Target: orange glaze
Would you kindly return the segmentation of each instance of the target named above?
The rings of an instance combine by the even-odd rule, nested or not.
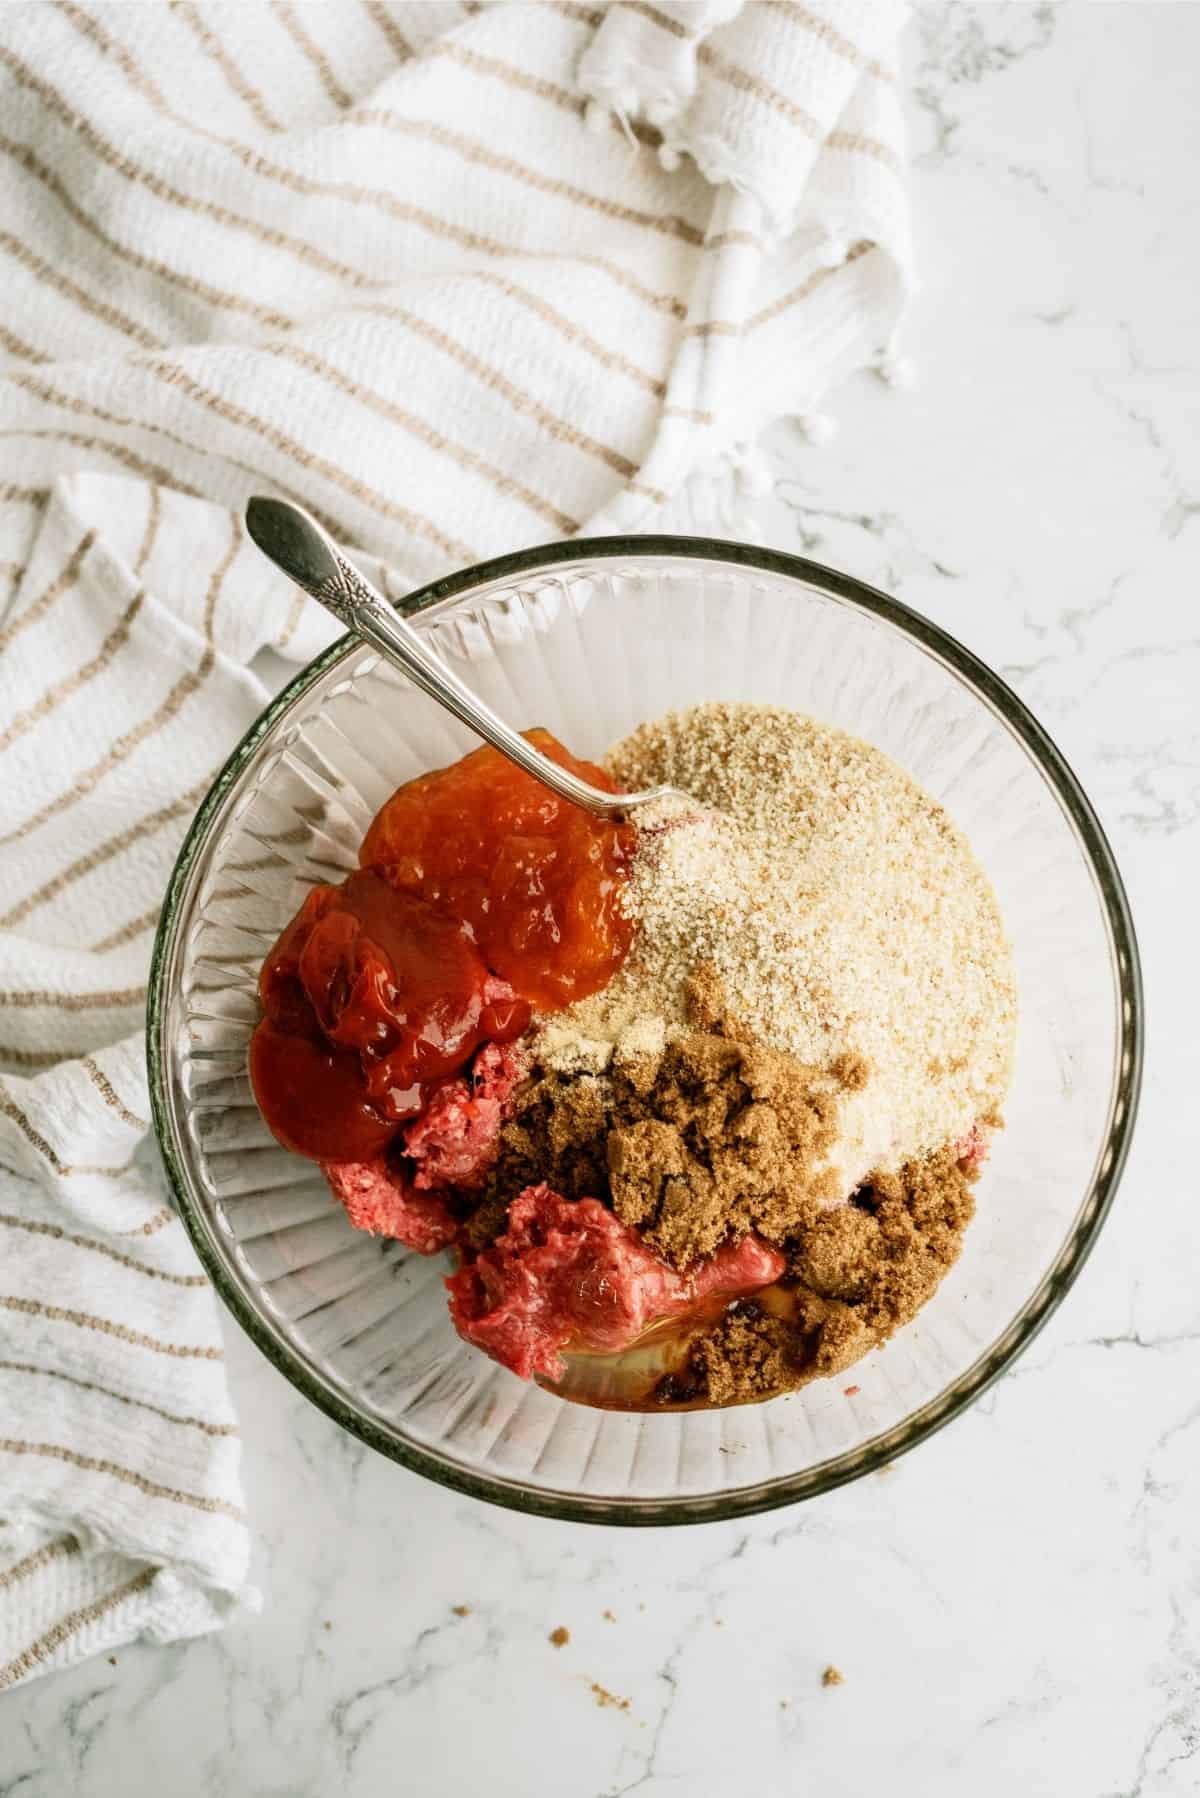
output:
[[[484,1041],[509,1042],[527,1027],[533,1005],[555,1010],[604,986],[626,956],[633,929],[617,903],[633,849],[633,829],[607,824],[556,798],[489,747],[399,788],[373,821],[360,853],[361,869],[340,885],[316,887],[268,954],[258,982],[264,1016],[251,1041],[250,1076],[261,1111],[279,1141],[302,1155],[335,1164],[384,1154],[444,1080],[464,1068]],[[537,747],[593,784],[616,790],[601,769],[572,757],[548,732],[526,733]]]
[[[470,925],[485,962],[525,998],[542,1009],[559,1009],[604,987],[626,956],[634,928],[617,903],[635,846],[632,826],[609,824],[560,799],[487,746],[447,768],[421,777],[400,788],[376,815],[360,850],[360,864],[377,867],[394,888],[417,894]],[[552,760],[606,791],[618,790],[602,768],[573,757],[547,730],[535,729],[523,734]]]

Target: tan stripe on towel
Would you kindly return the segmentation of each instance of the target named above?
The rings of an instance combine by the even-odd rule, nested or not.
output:
[[[380,288],[388,283],[370,279],[358,269],[337,261],[308,241],[291,237],[254,219],[235,214],[218,203],[187,194],[131,160],[70,106],[69,102],[1,43],[0,62],[9,68],[20,85],[35,93],[63,124],[83,138],[101,160],[168,203],[212,219],[295,256],[298,260],[359,288]],[[391,212],[434,234],[481,253],[502,257],[518,256],[540,262],[546,260],[546,252],[506,244],[385,195]],[[659,293],[643,284],[630,270],[602,256],[575,256],[571,261],[597,268],[655,308],[681,318],[687,314],[683,303],[676,295]],[[357,197],[346,193],[345,184],[315,184],[293,171],[283,171],[288,185],[301,192],[324,192],[331,197]],[[248,149],[244,153],[260,172],[281,180],[277,167]]]
[[[489,270],[477,269],[463,272],[460,278],[479,281],[489,284],[538,316],[571,343],[576,344],[602,366],[621,372],[658,398],[662,398],[667,390],[665,382],[632,362],[620,352],[608,348],[593,338],[576,322],[557,310],[541,297],[505,276]]]
[[[16,716],[6,730],[0,733],[0,751],[4,751],[56,709],[59,704],[80,690],[110,665],[127,640],[134,621],[144,601],[144,592],[139,591],[130,602],[116,624],[106,637],[95,655],[86,663],[46,690],[34,705]]]
[[[0,324],[0,346],[12,356],[38,364],[45,364],[51,362],[53,358],[39,351],[4,326]]]
[[[385,38],[393,52],[401,62],[409,60],[413,53],[411,47],[391,17],[387,7],[381,0],[363,0],[364,9]]]
[[[14,906],[0,918],[0,928],[13,928],[39,906],[56,897],[69,886],[159,827],[192,810],[210,783],[206,779],[155,813],[149,814],[105,842],[88,851]]]
[[[214,628],[216,609],[228,573],[245,539],[245,530],[240,514],[230,513],[231,540],[213,572],[207,588],[203,618],[203,634],[210,644],[214,641]]]
[[[313,67],[326,94],[333,104],[342,111],[353,105],[353,96],[340,84],[326,54],[304,28],[294,8],[285,0],[271,0],[271,8],[303,55]],[[336,20],[337,11],[330,11],[326,17]]]
[[[280,453],[332,481],[369,508],[402,524],[411,534],[432,543],[451,559],[470,563],[481,559],[477,551],[441,531],[433,522],[388,498],[339,466],[310,451],[270,421],[257,416],[226,397],[200,384],[180,365],[147,360],[138,364],[231,424],[254,432]]]
[[[597,458],[627,480],[637,473],[637,464],[619,452],[600,442],[550,411],[445,331],[402,306],[383,302],[357,302],[350,310],[366,312],[395,319],[455,360],[483,384],[506,399],[516,412],[531,415],[554,440],[569,444]]]
[[[472,72],[492,77],[517,90],[532,94],[580,117],[585,113],[587,98],[540,75],[534,74],[504,60],[469,47],[450,37],[443,37],[422,49],[422,60],[440,59],[453,61]],[[639,120],[632,120],[627,127],[642,145],[657,147],[662,141],[661,131]]]
[[[143,537],[134,565],[134,573],[140,576],[154,548],[161,519],[161,494],[158,485],[151,485],[149,491],[147,521]]]
[[[49,496],[49,487],[28,488],[3,480],[0,484],[0,501],[14,503],[27,503],[39,509],[44,508]]]
[[[162,905],[156,904],[148,912],[129,922],[89,947],[95,953],[106,953],[123,946],[157,925]]]
[[[235,1425],[217,1424],[195,1417],[174,1413],[145,1400],[120,1393],[108,1387],[59,1370],[0,1359],[0,1370],[39,1375],[66,1383],[85,1391],[95,1392],[117,1402],[147,1411],[171,1423],[184,1427],[194,1428],[211,1437],[220,1438],[238,1438],[241,1432]],[[4,1580],[0,1576],[0,1587]]]
[[[196,498],[204,497],[199,490],[162,466],[149,461],[121,444],[91,435],[56,428],[15,427],[0,430],[0,437],[26,437],[38,440],[63,442],[92,453],[102,452],[149,481],[168,486]]]
[[[80,1552],[80,1544],[74,1537],[65,1536],[27,1555],[7,1569],[0,1572],[0,1591],[61,1558],[72,1556]]]
[[[696,34],[687,25],[644,0],[625,0],[626,10],[640,15],[648,19],[665,32],[679,39],[685,39]]]
[[[78,1328],[91,1330],[124,1342],[175,1358],[223,1361],[223,1350],[209,1346],[182,1345],[164,1342],[144,1332],[132,1330],[123,1324],[74,1309],[60,1307],[15,1295],[0,1295],[0,1308],[21,1314],[42,1317],[50,1321],[65,1322]]]
[[[0,990],[0,1008],[30,1008],[45,1007],[72,1012],[139,1005],[144,1004],[146,993],[145,985],[130,988],[94,991],[82,993],[60,992],[44,989]]]
[[[11,1214],[0,1213],[0,1226],[46,1237],[53,1240],[68,1242],[73,1245],[102,1255],[115,1262],[148,1277],[187,1288],[204,1288],[209,1283],[203,1274],[180,1274],[148,1266],[100,1241],[79,1235],[52,1224],[25,1220]]]
[[[78,1058],[89,1078],[105,1102],[127,1125],[143,1133],[149,1129],[149,1122],[139,1117],[124,1105],[112,1084],[92,1056],[88,1054]]]
[[[365,387],[326,360],[298,343],[284,342],[265,346],[271,354],[288,359],[328,382],[375,413],[399,425],[430,447],[446,455],[461,467],[478,474],[499,492],[517,499],[538,516],[543,518],[564,535],[572,535],[580,529],[580,521],[567,514],[525,485],[464,446],[454,442],[433,426],[386,398],[374,389]]]
[[[210,643],[196,669],[181,676],[152,715],[116,739],[104,756],[81,774],[67,791],[53,798],[21,824],[0,838],[0,847],[26,837],[89,795],[106,776],[174,719],[188,699],[200,689],[215,664],[215,653]],[[0,993],[0,1006],[6,1002]]]
[[[141,1473],[108,1460],[85,1455],[57,1444],[36,1443],[18,1439],[4,1438],[0,1440],[0,1450],[15,1455],[30,1455],[59,1460],[83,1470],[104,1473],[136,1487],[148,1496],[157,1497],[207,1513],[227,1516],[237,1521],[244,1521],[245,1513],[241,1508],[225,1500],[186,1492],[149,1479]]]
[[[614,220],[652,230],[694,246],[703,243],[703,231],[677,215],[660,215],[592,193],[558,177],[545,174],[437,122],[409,119],[387,109],[360,109],[354,114],[354,125],[373,126],[425,142],[432,142],[462,156],[465,161],[511,177],[538,192],[549,193]]]
[[[260,243],[287,252],[306,265],[358,286],[376,286],[361,271],[336,260],[307,240],[295,238],[257,220],[234,213],[221,204],[186,192],[134,161],[108,139],[61,94],[4,45],[0,43],[0,59],[22,87],[35,94],[58,119],[91,149],[98,159],[161,200],[188,213],[205,217],[251,236]]]
[[[0,1062],[8,1063],[16,1068],[32,1072],[43,1070],[64,1061],[81,1059],[83,1051],[69,1049],[30,1050],[13,1045],[0,1044]]]
[[[98,21],[68,0],[52,0],[52,4],[63,14],[76,30],[96,45],[102,55],[112,60],[136,89],[162,114],[172,117],[172,110],[161,89],[139,66],[130,54],[105,31]]]
[[[10,1687],[33,1670],[80,1630],[97,1622],[127,1599],[148,1587],[156,1576],[157,1569],[149,1567],[101,1599],[69,1613],[50,1629],[37,1638],[19,1655],[0,1669],[0,1690]]]
[[[752,330],[772,321],[809,294],[838,271],[832,268],[822,268],[812,272],[803,282],[747,319],[745,329]],[[851,247],[841,267],[848,266],[874,247],[870,242],[860,241]]]
[[[197,7],[184,0],[171,0],[172,8],[184,21],[194,33],[200,45],[218,67],[231,91],[246,104],[261,127],[270,132],[277,133],[286,129],[270,112],[261,94],[245,77],[221,41],[206,24]]]
[[[825,128],[812,114],[761,78],[734,63],[707,42],[699,45],[697,59],[732,87],[765,103],[795,125],[814,142],[820,143],[825,135]]]
[[[239,312],[275,329],[290,329],[297,322],[286,314],[241,295],[230,293],[181,270],[177,270],[126,245],[114,238],[78,204],[55,172],[39,160],[30,149],[0,134],[0,152],[16,161],[57,199],[69,216],[114,255],[130,265],[178,287],[183,291],[211,306]]]
[[[12,1097],[5,1086],[0,1081],[0,1114],[10,1119],[34,1149],[45,1159],[56,1174],[65,1178],[79,1175],[102,1176],[112,1178],[123,1176],[133,1164],[131,1160],[117,1167],[108,1167],[88,1164],[72,1165],[62,1163],[50,1144],[35,1128],[26,1114]]]
[[[0,632],[0,651],[6,650],[20,632],[43,617],[62,594],[70,590],[78,579],[83,562],[96,539],[96,531],[90,530],[81,537],[60,573],[53,579],[35,601],[17,618]]]
[[[46,803],[42,808],[0,839],[0,846],[25,837],[91,793],[103,778],[174,718],[189,698],[200,689],[216,662],[215,652],[211,642],[215,609],[223,581],[242,542],[241,520],[234,519],[233,542],[211,578],[206,599],[203,629],[209,642],[197,667],[181,676],[152,715],[116,739],[102,758],[78,776],[69,789]],[[138,569],[142,566],[158,522],[158,488],[154,487],[146,539],[138,559]],[[6,1002],[0,993],[0,1006]]]
[[[902,167],[902,160],[891,147],[857,132],[832,131],[826,141],[826,147],[849,153],[866,155],[897,173]]]
[[[164,1206],[142,1224],[126,1231],[114,1231],[113,1234],[126,1237],[151,1236],[169,1224],[176,1221],[176,1213],[168,1206]]]
[[[894,73],[875,59],[869,57],[826,20],[816,16],[796,0],[762,0],[762,3],[782,13],[802,29],[824,43],[845,60],[885,82],[893,82]]]
[[[84,311],[148,349],[162,349],[164,342],[118,309],[89,293],[56,268],[47,263],[27,245],[7,231],[0,229],[0,245],[38,281],[71,299]]]

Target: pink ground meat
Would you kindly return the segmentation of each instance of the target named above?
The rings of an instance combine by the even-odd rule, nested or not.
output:
[[[413,1184],[425,1191],[450,1185],[467,1188],[480,1184],[498,1149],[500,1129],[514,1090],[522,1077],[523,1061],[515,1046],[487,1043],[476,1054],[469,1075],[448,1080],[436,1092],[424,1112],[403,1131],[404,1152],[416,1165]]]
[[[458,1224],[442,1193],[418,1192],[398,1168],[382,1157],[360,1163],[321,1164],[321,1171],[355,1227],[374,1234],[396,1239],[417,1253],[432,1254],[452,1243],[458,1232]]]
[[[987,1159],[989,1151],[989,1137],[985,1127],[977,1123],[963,1136],[954,1145],[956,1155],[960,1163],[968,1168],[978,1168]]]
[[[563,1347],[614,1353],[633,1342],[654,1321],[682,1314],[710,1295],[744,1295],[770,1284],[784,1272],[785,1258],[753,1234],[681,1275],[648,1250],[639,1236],[596,1200],[568,1201],[543,1184],[525,1189],[509,1208],[507,1233],[447,1280],[451,1315],[459,1334],[525,1379],[539,1372],[554,1381],[565,1373]]]
[[[451,1078],[438,1089],[426,1110],[400,1133],[401,1154],[354,1163],[321,1163],[321,1171],[355,1227],[398,1240],[417,1253],[433,1254],[451,1244],[459,1231],[444,1188],[477,1185],[496,1155],[500,1131],[511,1096],[522,1075],[522,1059],[514,1045],[485,1044],[478,1050],[468,1076]]]

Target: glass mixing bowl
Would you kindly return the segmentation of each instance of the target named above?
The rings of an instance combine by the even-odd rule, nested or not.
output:
[[[915,1322],[841,1379],[754,1406],[666,1415],[615,1413],[568,1403],[513,1376],[458,1339],[446,1312],[443,1257],[424,1259],[355,1231],[312,1166],[277,1147],[255,1109],[245,1070],[259,960],[308,888],[350,870],[372,814],[399,782],[463,755],[475,741],[370,650],[343,638],[296,678],[243,738],[198,811],[173,873],[156,942],[149,1003],[149,1066],[156,1132],[183,1218],[220,1294],[249,1335],[303,1393],[376,1450],[453,1488],[528,1512],[609,1523],[659,1524],[732,1517],[807,1497],[869,1472],[919,1443],[975,1399],[1030,1341],[1078,1274],[1112,1199],[1131,1136],[1139,1082],[1142,1027],[1138,958],[1125,894],[1109,848],[1077,780],[1041,728],[997,676],[931,623],[853,579],[804,560],[733,544],[665,536],[557,544],[488,563],[423,589],[404,608],[488,702],[519,727],[544,724],[585,757],[665,710],[714,699],[774,703],[812,714],[876,744],[909,770],[963,827],[994,884],[1015,951],[1021,1014],[1013,1086],[961,1258]]]

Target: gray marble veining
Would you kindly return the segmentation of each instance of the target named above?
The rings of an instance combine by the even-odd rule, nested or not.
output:
[[[922,1798],[1180,1798],[1200,1785],[1200,1212],[1186,1177],[1200,1150],[1194,1010],[1196,885],[1200,872],[1200,351],[1195,300],[1200,252],[1200,7],[1191,4],[922,6],[909,37],[916,214],[924,283],[904,343],[920,370],[911,393],[862,377],[835,398],[840,435],[818,450],[784,424],[769,439],[777,491],[761,508],[760,537],[859,573],[932,616],[999,668],[1043,717],[1086,784],[1122,859],[1143,944],[1150,1009],[1150,1053],[1141,1125],[1120,1199],[1082,1280],[1016,1369],[968,1415],[891,1469],[803,1508],[736,1524],[648,1534],[558,1525],[490,1510],[420,1482],[341,1436],[231,1331],[231,1371],[243,1417],[265,1608],[216,1639],[97,1660],[0,1699],[0,1798],[227,1798],[404,1792],[508,1798],[722,1797],[857,1798],[872,1788]],[[629,1706],[599,1703],[593,1682]],[[821,1687],[831,1662],[846,1684]]]

